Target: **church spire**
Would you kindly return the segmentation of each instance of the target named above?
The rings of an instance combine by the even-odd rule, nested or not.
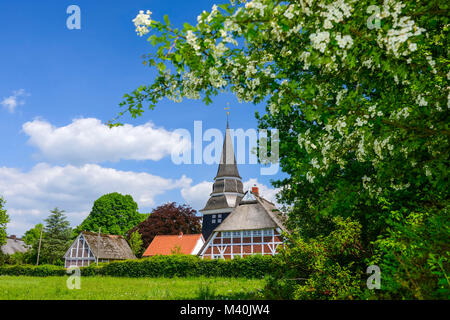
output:
[[[200,212],[203,214],[202,233],[206,240],[212,232],[228,215],[238,204],[244,195],[243,190],[243,183],[238,171],[229,126],[229,120],[227,115],[227,127],[223,144],[223,148],[221,158],[216,177],[215,176],[212,191],[210,197],[205,206]]]
[[[234,177],[241,178],[238,171],[235,155],[232,142],[231,133],[230,133],[228,117],[227,118],[227,127],[224,140],[221,158],[216,177],[214,178],[225,177]]]

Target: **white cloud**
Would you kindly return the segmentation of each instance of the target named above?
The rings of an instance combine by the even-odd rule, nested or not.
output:
[[[0,103],[3,107],[4,107],[11,113],[15,112],[16,107],[24,104],[25,102],[23,99],[24,97],[30,95],[23,89],[18,89],[20,90],[13,91],[13,95],[10,96],[3,99]]]
[[[181,189],[181,194],[184,200],[191,206],[195,209],[198,210],[202,209],[205,205],[212,191],[212,182],[204,181],[194,185],[189,185]],[[279,192],[279,188],[275,189],[267,186],[257,181],[257,179],[253,178],[243,182],[244,192],[251,189],[255,184],[259,189],[259,194],[266,199],[276,204],[277,204],[275,195]]]
[[[65,166],[51,166],[44,163],[40,163],[27,172],[12,168],[0,167],[0,194],[7,200],[6,207],[12,220],[8,225],[8,233],[20,235],[32,226],[44,220],[48,215],[50,210],[57,206],[65,210],[72,226],[78,225],[89,213],[95,200],[104,194],[114,192],[131,195],[138,204],[140,210],[147,209],[155,205],[155,197],[170,190],[189,186],[192,180],[183,175],[180,179],[168,179],[142,172],[121,171],[110,168],[105,168],[95,164],[89,164],[79,167],[69,165]]]
[[[276,200],[276,194],[281,190],[278,188],[273,188],[268,186],[261,183],[255,178],[251,178],[243,183],[244,189],[244,191],[251,190],[252,187],[256,185],[258,187],[259,191],[259,195],[273,203],[277,205],[278,204]]]
[[[212,192],[212,188],[213,182],[204,181],[192,186],[190,185],[186,187],[181,189],[181,194],[183,198],[191,207],[197,210],[197,211],[201,209],[205,206],[211,192]]]
[[[71,124],[61,127],[55,127],[46,121],[36,119],[23,125],[24,132],[30,137],[28,142],[40,150],[40,155],[46,159],[66,163],[74,164],[97,163],[108,161],[116,162],[122,159],[129,160],[159,160],[173,152],[179,152],[190,148],[189,142],[178,135],[164,129],[155,127],[153,123],[149,122],[143,125],[135,126],[128,124],[123,126],[110,128],[98,119],[92,118],[74,119]]]

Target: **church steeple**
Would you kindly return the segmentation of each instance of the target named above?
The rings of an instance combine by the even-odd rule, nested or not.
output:
[[[216,179],[220,177],[232,177],[241,178],[238,171],[232,141],[229,125],[228,118],[227,120],[227,127],[224,140],[221,158],[216,177],[214,178]]]
[[[229,112],[227,112],[227,129],[229,129]]]
[[[202,232],[205,239],[207,239],[212,232],[232,210],[237,205],[244,194],[242,181],[240,176],[238,170],[229,127],[229,121],[227,116],[227,127],[224,140],[221,158],[216,176],[214,179],[213,189],[209,199],[204,208],[199,211],[203,213],[203,219]]]

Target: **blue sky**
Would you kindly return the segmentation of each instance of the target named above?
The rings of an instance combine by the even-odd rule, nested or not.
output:
[[[117,115],[122,96],[140,85],[152,82],[155,72],[142,64],[141,56],[154,50],[146,40],[136,35],[132,20],[140,10],[152,10],[152,19],[161,20],[164,14],[168,14],[172,24],[180,26],[185,22],[196,24],[197,15],[213,6],[214,1],[99,1],[22,1],[0,1],[0,37],[2,44],[0,55],[0,192],[7,202],[7,208],[12,220],[8,227],[8,233],[20,235],[35,224],[42,221],[55,206],[65,209],[72,226],[77,225],[88,214],[94,200],[105,193],[116,191],[131,194],[138,203],[141,212],[148,212],[154,207],[168,201],[191,204],[195,209],[199,209],[210,192],[209,185],[217,171],[217,165],[174,165],[168,152],[170,148],[169,133],[178,128],[183,128],[193,132],[194,121],[202,121],[204,130],[211,128],[225,130],[227,102],[231,108],[230,124],[232,128],[256,128],[255,110],[263,111],[265,107],[239,103],[231,94],[223,94],[215,98],[212,105],[206,106],[199,100],[185,100],[179,104],[165,99],[153,110],[136,119],[125,117],[121,121],[130,125],[114,134],[108,133],[103,124]],[[260,175],[260,165],[240,164],[239,169],[246,186],[257,182],[268,198],[273,199],[275,192],[270,186],[270,180],[280,178],[281,174],[266,176]],[[66,27],[67,7],[73,3],[81,8],[81,30],[70,30]]]

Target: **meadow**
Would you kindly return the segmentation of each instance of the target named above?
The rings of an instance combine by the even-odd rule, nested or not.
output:
[[[68,277],[59,277],[0,276],[0,300],[167,300],[186,299],[190,300],[225,299],[258,299],[258,293],[264,286],[264,280],[260,279],[230,278],[208,278],[204,277],[182,278],[131,278],[98,276],[81,278],[80,289],[69,289],[66,284]]]

